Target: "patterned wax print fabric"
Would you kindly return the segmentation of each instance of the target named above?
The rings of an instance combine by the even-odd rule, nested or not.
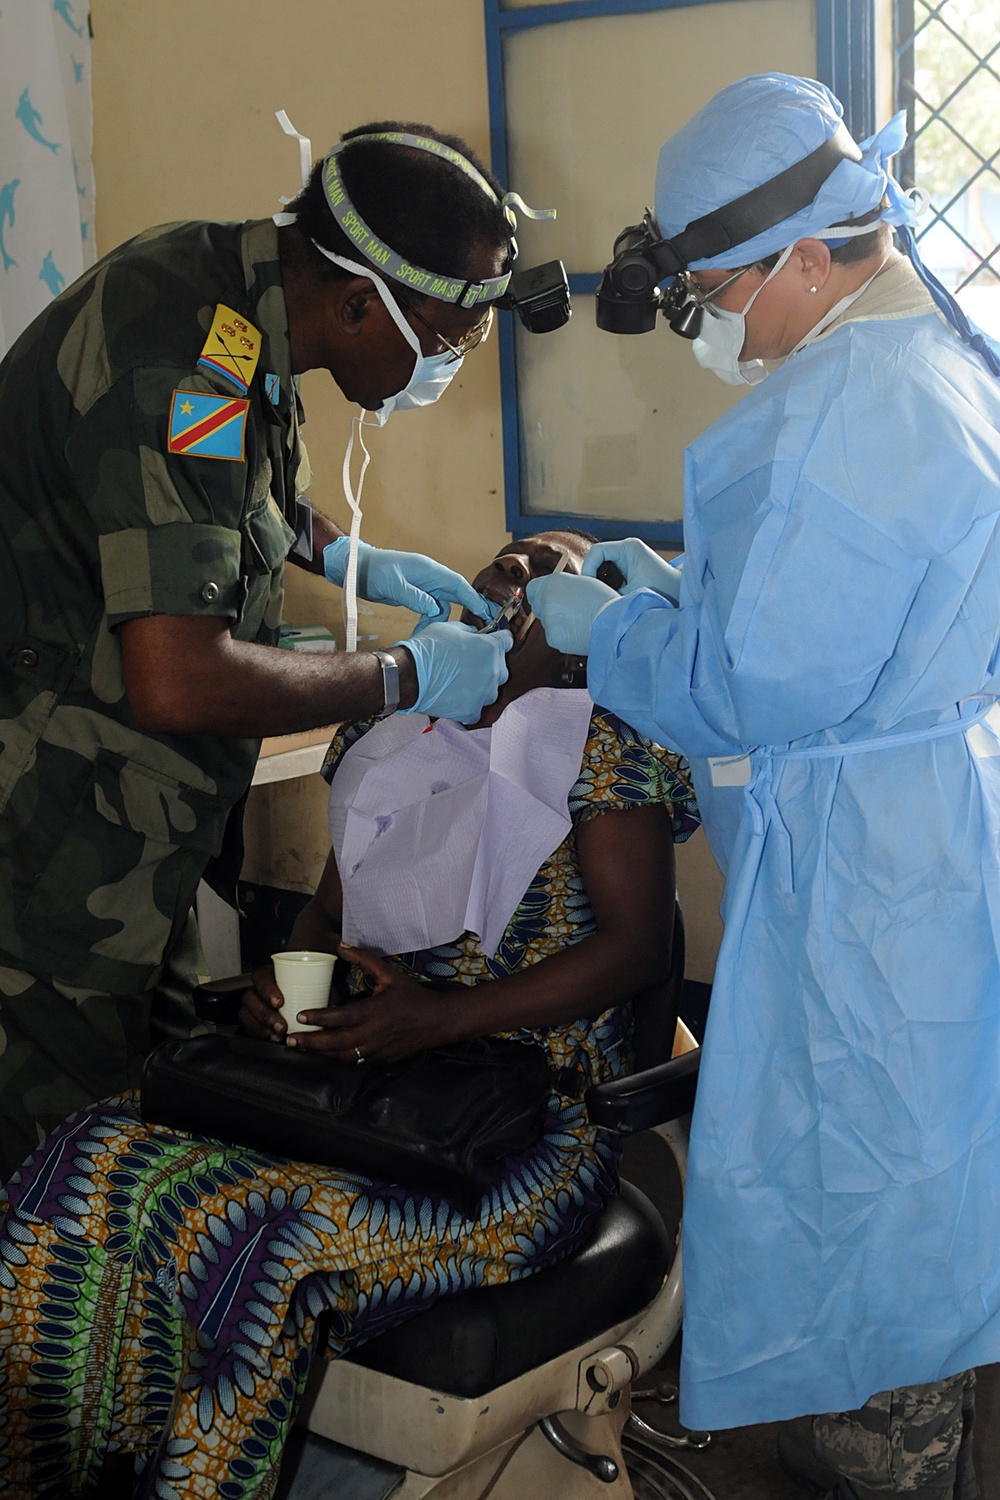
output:
[[[278,636],[284,560],[294,537],[297,492],[308,480],[290,359],[276,227],[269,220],[244,224],[189,223],[143,233],[104,258],[33,320],[0,365],[0,615],[5,646],[0,669],[0,1129],[0,1181],[69,1110],[137,1083],[135,1030],[143,1024],[129,996],[160,1005],[164,967],[174,961],[199,880],[209,861],[223,854],[234,886],[239,863],[229,814],[250,783],[258,742],[205,735],[154,735],[139,729],[124,691],[119,625],[149,615],[221,617],[237,639],[272,643]],[[97,1076],[112,1086],[89,1092]]]
[[[873,302],[866,291],[844,324],[785,362],[687,450],[684,565],[679,608],[644,592],[610,604],[597,620],[589,658],[590,679],[605,703],[690,756],[706,830],[726,880],[721,941],[692,1126],[685,1206],[685,1322],[680,1417],[689,1427],[733,1426],[862,1407],[875,1393],[939,1381],[1000,1356],[1000,737],[983,716],[1000,695],[1000,384],[936,313],[866,316]]]
[[[553,1094],[538,1146],[504,1161],[497,1186],[468,1219],[440,1199],[358,1176],[293,1162],[142,1124],[134,1097],[120,1097],[76,1114],[45,1142],[8,1184],[0,1230],[0,1492],[8,1500],[94,1495],[104,1455],[121,1449],[145,1459],[142,1497],[267,1500],[273,1490],[286,1433],[308,1372],[318,1317],[327,1315],[329,1353],[343,1353],[449,1293],[518,1279],[561,1258],[586,1236],[617,1186],[618,1147],[612,1137],[587,1123],[583,1103]],[[681,838],[697,824],[685,769],[606,715],[596,715],[571,807],[575,821],[609,810],[672,800]],[[470,984],[542,959],[593,929],[570,838],[544,879],[534,883],[492,968],[463,946],[443,955],[412,955],[413,972],[450,972]],[[558,1066],[580,1070],[584,1085],[615,1076],[627,1065],[631,1041],[629,1007],[535,1034]]]

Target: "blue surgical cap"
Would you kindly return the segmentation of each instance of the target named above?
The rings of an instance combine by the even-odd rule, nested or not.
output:
[[[746,77],[720,91],[675,135],[660,148],[655,193],[656,218],[662,237],[670,239],[693,221],[744,195],[803,159],[833,136],[842,122],[843,107],[826,86],[811,79],[776,73]],[[716,256],[692,261],[691,268],[736,268],[782,250],[807,235],[833,241],[832,225],[870,213],[887,194],[890,202],[877,220],[894,225],[909,225],[918,209],[887,171],[887,163],[905,142],[905,117],[901,112],[877,134],[860,144],[861,161],[841,160],[809,206],[751,239]]]

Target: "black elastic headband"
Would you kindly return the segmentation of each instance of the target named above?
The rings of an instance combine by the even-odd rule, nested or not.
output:
[[[811,153],[773,178],[706,215],[693,221],[671,239],[659,241],[642,249],[665,279],[687,268],[693,261],[711,259],[753,238],[799,212],[813,202],[821,186],[843,160],[861,161],[862,153],[842,122],[834,134]]]

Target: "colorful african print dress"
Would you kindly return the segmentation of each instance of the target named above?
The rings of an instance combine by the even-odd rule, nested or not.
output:
[[[0,1196],[0,1489],[7,1500],[94,1493],[105,1455],[124,1450],[143,1462],[142,1496],[268,1500],[276,1480],[286,1435],[309,1370],[321,1313],[328,1357],[344,1353],[447,1294],[518,1279],[563,1257],[587,1235],[617,1186],[618,1149],[613,1137],[587,1123],[582,1103],[553,1094],[540,1142],[524,1154],[506,1159],[497,1185],[468,1218],[442,1200],[362,1177],[245,1150],[143,1123],[135,1099],[127,1094],[78,1113],[46,1139]],[[477,984],[538,961],[596,930],[577,861],[575,830],[535,877],[493,958],[481,954],[473,937],[402,960],[414,975]],[[570,807],[574,825],[603,811],[663,803],[672,806],[675,838],[684,839],[698,824],[685,766],[605,713],[595,712]],[[616,1076],[629,1064],[628,1006],[542,1032],[510,1033],[545,1046],[555,1066],[579,1068],[586,1084]],[[334,762],[365,726],[357,726],[334,741]]]

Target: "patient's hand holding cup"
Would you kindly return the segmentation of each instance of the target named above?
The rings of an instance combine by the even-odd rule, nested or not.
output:
[[[305,950],[297,950],[272,954],[276,982],[284,998],[281,1014],[286,1024],[288,1034],[316,1029],[311,1023],[299,1022],[297,1016],[300,1011],[326,1008],[330,1001],[330,993],[335,957],[333,953]]]

